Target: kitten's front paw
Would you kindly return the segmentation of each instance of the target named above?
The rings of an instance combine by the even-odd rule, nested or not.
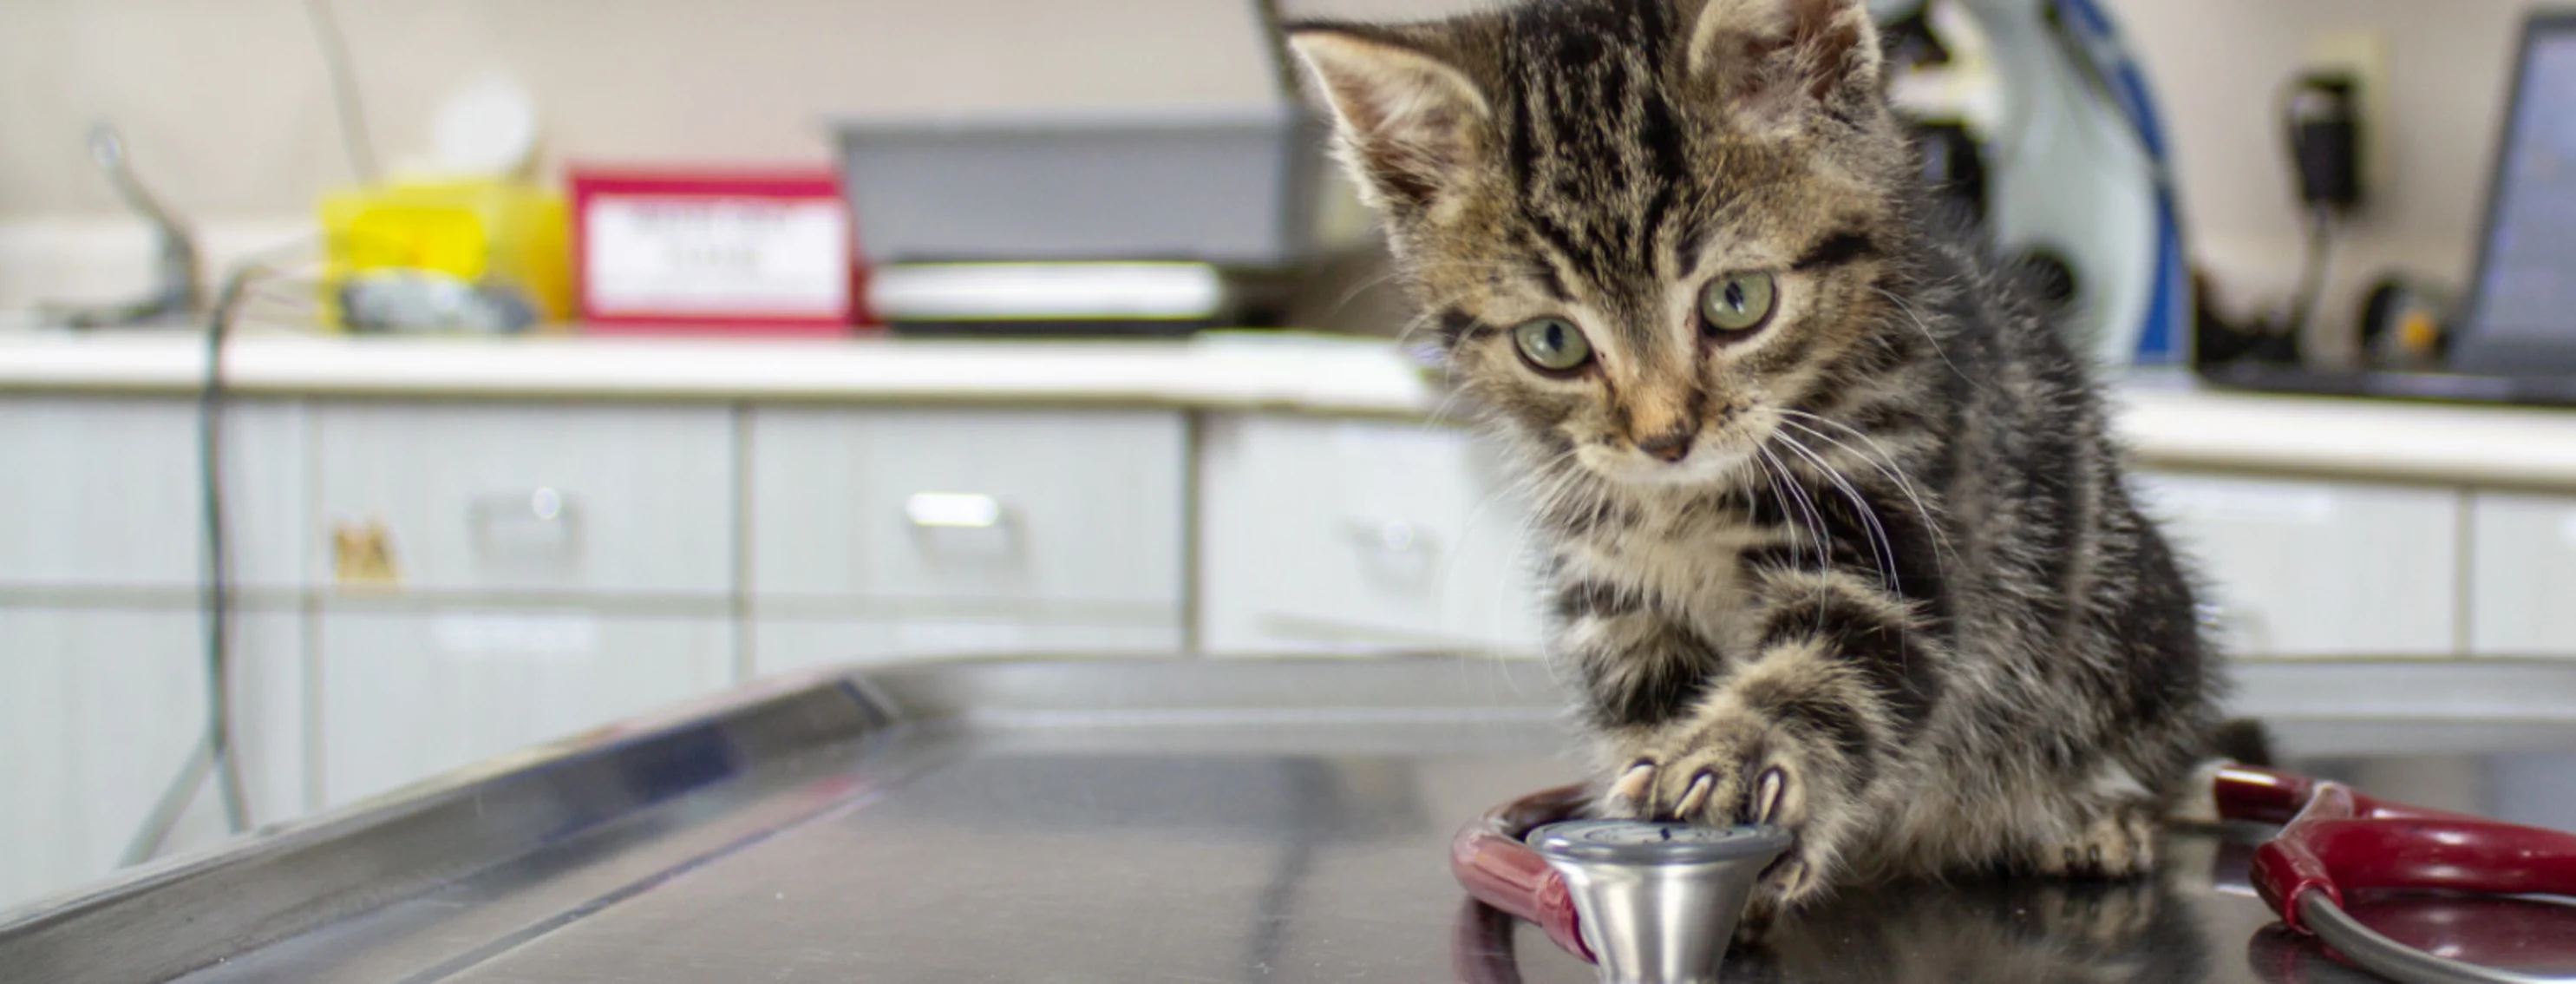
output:
[[[1600,806],[1603,816],[1647,820],[1674,820],[1703,825],[1770,824],[1790,832],[1792,846],[1764,872],[1748,911],[1743,936],[1758,936],[1773,912],[1793,907],[1822,893],[1822,854],[1811,838],[1808,824],[1814,804],[1804,767],[1783,750],[1788,744],[1760,734],[1730,735],[1705,731],[1684,743],[1639,757],[1612,782]]]

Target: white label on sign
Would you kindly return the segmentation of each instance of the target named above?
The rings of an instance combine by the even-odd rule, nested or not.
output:
[[[2576,546],[2576,511],[2562,512],[2560,527],[2561,537],[2572,546]]]
[[[597,648],[597,622],[591,615],[574,613],[451,612],[438,615],[434,624],[434,635],[442,652],[460,656],[588,656]]]
[[[671,315],[826,317],[842,315],[849,307],[852,247],[848,222],[838,201],[743,197],[698,199],[603,195],[592,199],[585,214],[586,280],[590,306],[599,313],[630,316]]]

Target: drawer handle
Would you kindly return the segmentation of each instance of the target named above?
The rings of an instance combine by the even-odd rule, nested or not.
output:
[[[923,529],[992,529],[1005,525],[1008,518],[1006,507],[996,497],[986,494],[922,492],[909,496],[905,503],[905,515],[913,526]]]
[[[488,551],[499,543],[501,533],[506,530],[529,530],[541,532],[552,540],[552,548],[568,554],[578,546],[580,509],[572,498],[551,487],[540,487],[529,493],[497,494],[478,497],[468,503],[468,522],[475,545]],[[534,539],[530,537],[513,543],[518,546]]]
[[[1409,556],[1431,553],[1435,547],[1417,524],[1402,520],[1373,521],[1353,520],[1348,524],[1347,532],[1358,545],[1389,556]]]

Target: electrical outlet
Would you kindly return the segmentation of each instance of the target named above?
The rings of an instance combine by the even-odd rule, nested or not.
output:
[[[2364,202],[2379,200],[2393,184],[2393,148],[2390,65],[2391,38],[2385,30],[2370,28],[2331,31],[2314,37],[2308,45],[2299,73],[2336,72],[2350,76],[2358,86],[2362,145],[2362,172]]]

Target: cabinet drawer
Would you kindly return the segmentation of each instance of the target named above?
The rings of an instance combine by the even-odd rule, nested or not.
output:
[[[0,398],[0,459],[12,477],[0,483],[0,584],[54,588],[179,589],[198,582],[202,560],[201,457],[197,406],[191,401],[69,398]],[[261,402],[228,407],[220,434],[230,563],[238,584],[284,588],[299,584],[304,510],[304,411],[296,405]]]
[[[202,735],[205,702],[201,620],[191,609],[0,608],[0,770],[0,911],[110,876],[157,799],[191,755]],[[251,821],[262,824],[292,819],[305,813],[305,701],[300,622],[293,616],[256,614],[238,617],[233,637],[234,734]],[[228,837],[211,785],[202,791],[165,846],[165,854],[205,847]]]
[[[2228,651],[2245,656],[2455,656],[2460,495],[2450,490],[2167,474],[2141,476],[2138,484],[2149,513],[2160,518],[2181,552],[2196,561],[2215,593],[2208,600],[2225,626]]]
[[[400,584],[412,590],[647,594],[726,594],[733,588],[732,425],[729,409],[689,407],[396,404],[348,404],[318,410],[319,492],[315,569],[327,577],[338,571],[333,554],[335,530],[381,528]]]
[[[337,806],[474,763],[721,690],[733,681],[732,625],[722,617],[658,617],[571,611],[445,610],[419,613],[329,612],[319,618],[320,771],[326,803]]]
[[[1203,645],[1214,654],[1346,649],[1467,648],[1534,654],[1542,642],[1534,558],[1526,545],[1525,510],[1495,461],[1466,433],[1421,425],[1230,415],[1211,420],[1202,446]]]
[[[2473,507],[2470,631],[2471,652],[2478,655],[2576,657],[2576,499],[2479,493]]]
[[[1030,617],[968,617],[836,618],[764,616],[755,620],[752,641],[754,673],[764,675],[831,665],[977,656],[1172,657],[1182,656],[1183,632],[1177,620],[1167,623],[1094,623]]]
[[[823,596],[1021,602],[1110,602],[1178,606],[1181,586],[1186,430],[1179,414],[1156,412],[1018,412],[762,409],[751,424],[752,592],[757,596]]]

